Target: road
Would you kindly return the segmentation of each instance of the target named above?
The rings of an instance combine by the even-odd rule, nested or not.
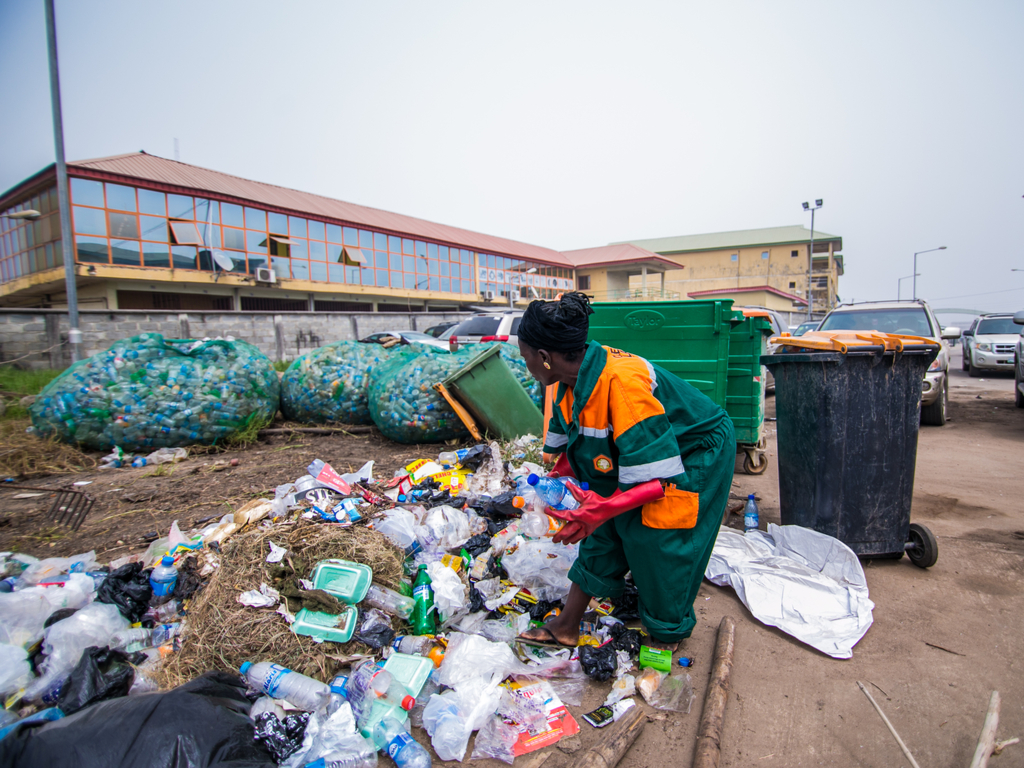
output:
[[[960,347],[956,347],[951,362],[951,421],[944,427],[924,427],[920,433],[912,519],[931,528],[939,540],[939,561],[925,572],[906,560],[864,562],[874,608],[874,624],[846,662],[832,659],[753,619],[730,589],[704,584],[697,599],[698,627],[680,652],[698,659],[693,674],[698,697],[691,714],[651,723],[623,762],[622,766],[689,765],[718,622],[726,614],[738,619],[735,665],[723,739],[723,766],[900,766],[909,764],[856,683],[863,680],[923,768],[960,767],[970,764],[992,689],[1002,693],[1001,739],[1024,735],[1024,473],[1024,409],[1014,408],[1012,377],[1000,375],[973,380],[960,370]],[[780,522],[777,465],[772,433],[767,474],[756,478],[737,473],[733,492],[760,494],[762,523]],[[1024,766],[1024,746],[1010,746],[991,766]],[[768,414],[774,414],[774,401],[769,397]]]

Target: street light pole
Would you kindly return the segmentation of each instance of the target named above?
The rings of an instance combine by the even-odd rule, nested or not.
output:
[[[79,360],[79,345],[82,337],[79,325],[77,290],[68,194],[69,190],[64,150],[64,144],[55,22],[54,0],[45,0],[50,84],[56,158],[56,170],[62,253],[65,271],[65,280],[68,309],[69,329],[68,339],[71,364]]]
[[[903,280],[918,276],[916,274],[914,275],[902,277],[898,279],[898,301],[901,300],[901,284]]]
[[[916,300],[916,276],[918,275],[916,266],[917,256],[921,254],[938,251],[946,249],[946,246],[939,246],[941,247],[926,250],[914,253],[914,259],[913,290],[913,299]]]
[[[813,301],[812,286],[814,235],[814,219],[816,210],[823,206],[823,199],[816,199],[814,208],[807,201],[802,204],[804,210],[811,212],[811,232],[808,265],[807,302],[808,306],[807,319],[810,322],[813,318]]]

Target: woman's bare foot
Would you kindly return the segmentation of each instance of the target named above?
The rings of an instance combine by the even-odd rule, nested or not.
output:
[[[570,622],[563,620],[561,616],[557,616],[541,627],[531,629],[523,633],[520,638],[541,643],[549,643],[556,642],[564,646],[573,648],[577,646],[579,639],[579,621]]]

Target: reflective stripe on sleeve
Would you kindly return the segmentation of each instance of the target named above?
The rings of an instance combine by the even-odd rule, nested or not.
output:
[[[638,465],[619,467],[619,482],[629,484],[643,483],[650,480],[674,477],[685,472],[680,456],[676,456],[671,458]]]

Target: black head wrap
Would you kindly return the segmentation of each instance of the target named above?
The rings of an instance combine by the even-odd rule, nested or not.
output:
[[[564,294],[560,300],[551,302],[540,300],[531,302],[523,316],[518,329],[518,338],[534,349],[561,352],[574,352],[586,346],[589,327],[588,315],[593,314],[588,297],[583,292],[570,292]]]

